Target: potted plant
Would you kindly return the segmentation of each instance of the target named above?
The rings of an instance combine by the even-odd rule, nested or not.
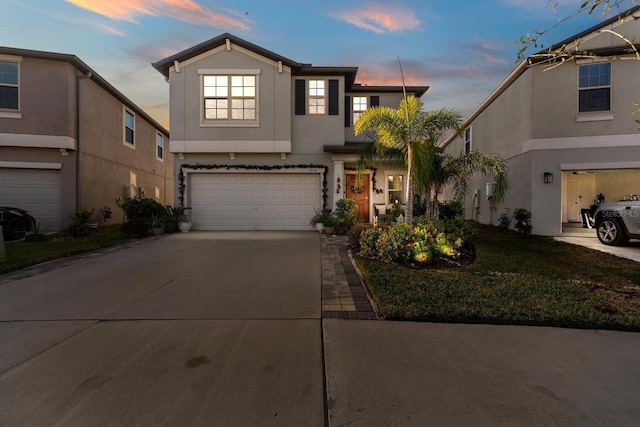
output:
[[[161,235],[165,233],[165,228],[164,228],[167,221],[165,216],[160,214],[154,214],[156,213],[152,214],[151,223],[151,234],[154,235]]]
[[[178,206],[174,207],[170,206],[167,206],[167,216],[168,218],[165,227],[166,232],[171,233],[176,232],[179,227],[179,223],[182,221],[186,221],[187,219],[185,214],[186,210],[191,209],[190,207]]]
[[[333,234],[335,231],[336,219],[333,213],[330,209],[316,209],[315,214],[310,221],[310,225],[314,225],[318,229],[319,233],[323,231],[328,234]]]

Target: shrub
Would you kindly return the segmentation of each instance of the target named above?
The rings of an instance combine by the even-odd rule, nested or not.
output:
[[[460,219],[464,218],[464,206],[462,202],[457,200],[452,200],[445,202],[439,202],[439,219]]]
[[[363,232],[368,229],[372,227],[370,224],[359,222],[354,225],[348,232],[348,236],[349,242],[351,247],[357,249],[360,247],[360,242]]]
[[[356,205],[354,200],[346,198],[336,201],[336,207],[334,211],[336,231],[341,234],[344,234],[348,232],[350,228],[360,221],[356,214]]]
[[[519,208],[514,211],[514,217],[516,221],[515,227],[516,231],[525,235],[529,235],[532,229],[531,220],[531,216],[532,216],[531,212],[523,208]]]
[[[386,229],[380,228],[370,228],[363,231],[360,236],[360,255],[367,257],[374,258],[378,256],[378,240],[383,233],[384,233]]]
[[[421,196],[414,196],[413,211],[413,218],[418,218],[416,217],[424,216],[426,212],[426,198]]]
[[[135,199],[130,199],[125,201],[121,206],[126,216],[129,220],[138,219],[142,219],[150,223],[152,216],[162,216],[166,215],[166,207],[161,204],[154,199],[148,198],[137,198]]]
[[[73,237],[85,237],[89,235],[91,231],[91,224],[94,222],[93,217],[93,211],[92,212],[85,208],[81,210],[77,210],[73,212],[69,215],[70,220],[69,224],[65,230],[69,234]]]
[[[411,227],[407,224],[396,224],[386,229],[379,238],[377,243],[379,256],[383,259],[396,263],[407,263],[413,256],[413,239]]]
[[[135,218],[129,220],[121,225],[121,232],[129,237],[144,237],[149,232],[150,226],[149,222],[145,219],[141,218]]]

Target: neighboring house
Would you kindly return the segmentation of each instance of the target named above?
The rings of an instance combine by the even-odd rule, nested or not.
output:
[[[556,45],[567,45],[567,51],[575,47],[574,40],[580,40],[579,49],[597,54],[598,58],[577,59],[550,67],[540,64],[529,65],[525,59],[505,80],[465,121],[463,135],[450,137],[444,141],[446,152],[453,155],[469,150],[500,155],[509,162],[511,187],[504,204],[492,210],[487,192],[491,179],[478,176],[472,182],[465,203],[467,215],[481,222],[497,225],[500,216],[509,207],[509,218],[516,207],[531,209],[534,234],[555,236],[562,233],[564,224],[582,222],[581,213],[583,209],[589,210],[598,200],[613,201],[638,196],[640,192],[640,134],[632,114],[637,108],[633,103],[640,101],[640,60],[625,60],[634,57],[625,41],[608,31],[613,31],[633,41],[640,37],[640,5],[625,12],[634,15],[622,21],[614,17]]]
[[[356,67],[319,67],[296,62],[229,34],[222,35],[155,63],[154,67],[168,79],[170,86],[170,118],[172,134],[171,152],[176,154],[176,200],[191,208],[194,230],[308,230],[315,210],[324,207],[333,208],[337,200],[346,197],[356,200],[359,216],[368,223],[374,220],[374,204],[403,203],[404,171],[385,170],[381,165],[372,165],[362,176],[361,182],[356,182],[356,158],[363,139],[354,137],[353,124],[364,110],[373,105],[384,105],[396,108],[403,97],[402,86],[362,86],[354,83],[357,71]],[[408,87],[406,92],[421,97],[428,87]]]
[[[31,211],[45,231],[57,231],[66,226],[70,214],[78,209],[86,208],[94,211],[94,218],[104,224],[102,211],[106,206],[114,213],[107,223],[123,221],[123,212],[117,205],[117,200],[143,195],[154,198],[164,204],[173,202],[173,156],[169,154],[169,132],[74,55],[0,47],[0,205],[18,207]]]

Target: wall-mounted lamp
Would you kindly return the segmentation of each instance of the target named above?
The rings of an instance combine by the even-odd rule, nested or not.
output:
[[[553,174],[549,172],[544,172],[544,183],[548,184],[549,183],[553,183]]]

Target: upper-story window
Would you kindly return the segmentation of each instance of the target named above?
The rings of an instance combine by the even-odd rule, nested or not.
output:
[[[135,117],[133,113],[125,109],[124,114],[124,142],[126,145],[135,146]]]
[[[19,110],[19,89],[18,68],[19,66],[17,62],[0,61],[0,109]]]
[[[464,135],[464,144],[465,154],[469,154],[471,152],[472,148],[472,136],[471,127],[467,127],[465,130]]]
[[[203,75],[203,82],[204,114],[204,120],[256,120],[256,75]]]
[[[362,114],[367,108],[367,97],[354,96],[353,99],[353,123],[355,124],[359,119]]]
[[[326,109],[325,86],[325,80],[309,80],[309,95],[308,99],[309,105],[309,114],[325,114]]]
[[[164,137],[161,133],[157,133],[156,138],[156,157],[159,161],[164,159]]]
[[[609,111],[611,107],[611,63],[607,62],[584,65],[579,65],[579,112]]]

